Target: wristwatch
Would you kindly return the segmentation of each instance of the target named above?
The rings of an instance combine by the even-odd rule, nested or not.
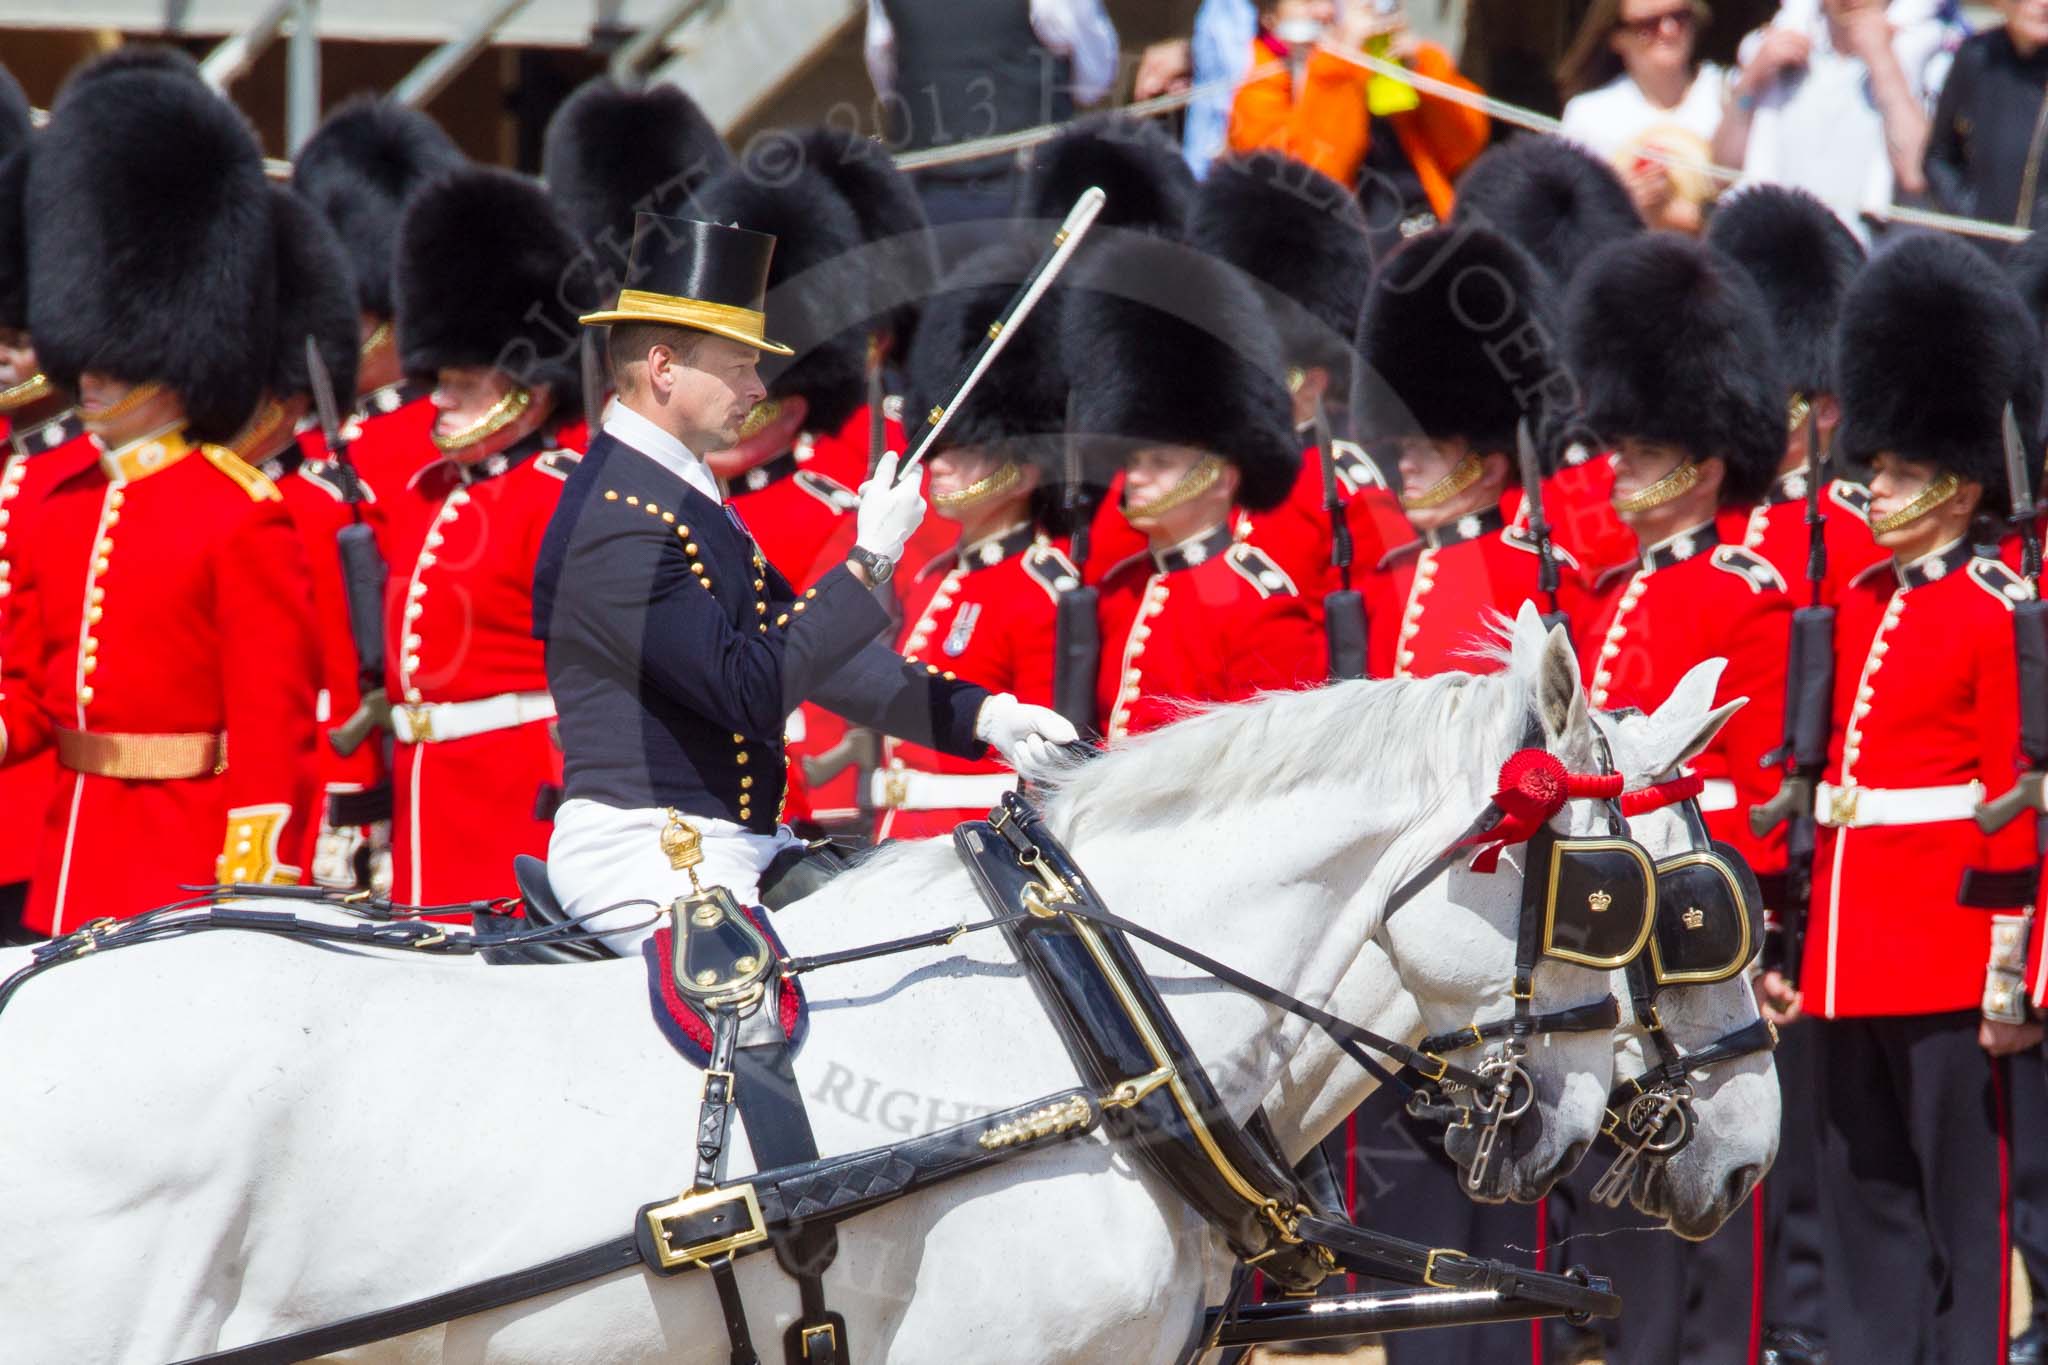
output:
[[[895,569],[895,560],[875,553],[856,544],[848,551],[848,559],[864,568],[873,586],[879,586],[888,581]]]

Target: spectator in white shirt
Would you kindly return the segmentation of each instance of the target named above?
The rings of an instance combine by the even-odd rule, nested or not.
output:
[[[1696,60],[1696,42],[1710,12],[1702,0],[1595,0],[1559,68],[1560,88],[1566,99],[1562,117],[1563,133],[1615,164],[1646,223],[1695,233],[1701,225],[1701,206],[1715,188],[1702,169],[1722,116],[1724,73],[1716,64]]]
[[[1926,189],[1922,160],[1930,132],[1930,113],[1964,32],[1948,0],[1785,0],[1771,24],[1745,38],[1714,155],[1721,164],[1742,169],[1744,182],[1769,181],[1803,188],[1823,200],[1866,242],[1871,234],[1861,214]]]

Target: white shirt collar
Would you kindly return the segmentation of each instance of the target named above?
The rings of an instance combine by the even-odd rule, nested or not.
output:
[[[627,447],[671,472],[716,503],[723,503],[723,496],[716,478],[702,459],[677,438],[644,416],[614,400],[603,420],[602,430]]]

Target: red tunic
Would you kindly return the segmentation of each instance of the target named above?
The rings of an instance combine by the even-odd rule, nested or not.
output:
[[[467,736],[409,743],[401,728],[394,758],[393,898],[409,904],[434,904],[513,894],[512,859],[521,853],[544,857],[563,771],[544,671],[543,644],[533,637],[532,584],[538,549],[562,487],[579,456],[545,446],[538,434],[470,469],[445,460],[424,470],[407,486],[379,493],[389,574],[386,610],[387,690],[395,709],[520,696],[515,715],[527,717]]]
[[[1368,674],[1380,678],[1424,677],[1450,671],[1495,672],[1501,664],[1478,654],[1499,644],[1487,617],[1493,611],[1512,619],[1523,602],[1539,599],[1539,560],[1534,543],[1522,528],[1506,526],[1498,510],[1469,517],[1388,552],[1363,582],[1369,626]],[[1576,564],[1559,549],[1561,575],[1575,574]]]
[[[1236,702],[1262,691],[1294,689],[1322,682],[1327,672],[1323,641],[1296,587],[1275,560],[1255,546],[1235,540],[1228,526],[1219,526],[1170,549],[1134,558],[1113,569],[1103,584],[1100,608],[1102,659],[1098,683],[1098,705],[1105,735],[1111,740],[1153,729],[1179,718],[1186,704]]]
[[[318,790],[314,757],[317,656],[303,550],[275,486],[220,447],[194,447],[172,431],[131,445],[67,480],[48,497],[20,560],[0,700],[9,762],[27,758],[58,741],[57,731],[225,738],[215,768],[198,776],[139,780],[59,770],[26,915],[29,927],[58,934],[98,916],[128,916],[178,898],[180,885],[247,876],[269,854],[269,876],[292,880]]]
[[[1634,570],[1612,569],[1596,586],[1599,596],[1584,614],[1576,639],[1592,705],[1600,710],[1632,706],[1651,711],[1664,702],[1690,667],[1717,655],[1728,660],[1714,697],[1717,706],[1737,697],[1749,698],[1690,767],[1710,783],[1703,802],[1712,836],[1737,848],[1760,876],[1774,875],[1786,868],[1782,829],[1761,840],[1749,833],[1748,808],[1775,795],[1780,776],[1758,761],[1781,743],[1787,649],[1792,603],[1776,570],[1756,553],[1720,543],[1714,522],[1710,522],[1646,550]]]
[[[1078,572],[1062,550],[1022,525],[931,561],[904,589],[905,624],[895,646],[909,661],[931,663],[993,692],[1010,692],[1026,703],[1050,706],[1053,700],[1057,600],[1062,591],[1079,584]],[[924,745],[891,738],[883,743],[884,793],[901,792],[904,800],[920,801],[912,786],[923,774],[984,775],[1000,782],[1013,774],[994,754],[980,760],[957,759]],[[964,820],[985,818],[993,799],[945,808],[895,808],[885,799],[876,838],[944,835]]]
[[[1777,478],[1765,499],[1752,507],[1724,509],[1718,520],[1724,543],[1738,543],[1771,562],[1798,603],[1805,604],[1810,594],[1805,582],[1811,541],[1805,518],[1806,470],[1798,468]],[[1830,479],[1821,498],[1827,562],[1821,597],[1824,603],[1834,602],[1843,586],[1866,569],[1890,558],[1874,541],[1868,527],[1869,491],[1860,484]]]
[[[376,390],[359,399],[357,408],[344,423],[344,436],[348,439],[350,461],[364,481],[374,488],[400,488],[417,472],[443,457],[430,436],[437,416],[427,386],[403,382]],[[309,450],[309,456],[325,453]]]
[[[8,427],[5,444],[0,446],[0,659],[4,659],[13,560],[24,545],[43,502],[59,483],[97,463],[98,451],[70,410],[32,427]],[[27,882],[34,871],[45,813],[56,774],[55,755],[47,751],[0,771],[0,832],[0,885]]]
[[[1826,781],[1835,786],[1891,791],[1981,784],[1991,797],[2011,787],[2017,774],[2018,701],[2012,625],[2012,607],[2032,594],[2019,578],[1997,560],[1973,558],[1966,541],[1895,572],[1888,563],[1870,568],[1842,591],[1837,621],[1834,733]],[[1987,838],[1968,817],[1928,823],[1826,827],[1860,797],[1824,805],[1802,979],[1810,1008],[1827,1017],[1904,1014],[1974,1009],[1980,1004],[1991,943],[1992,913],[1956,903],[1964,869],[2012,870],[2033,865],[2033,820],[2024,818]]]

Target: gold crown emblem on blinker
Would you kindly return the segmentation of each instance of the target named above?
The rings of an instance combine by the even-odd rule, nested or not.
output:
[[[1688,930],[1696,930],[1702,928],[1705,922],[1705,916],[1703,911],[1696,906],[1687,909],[1681,917],[1684,927]]]
[[[1587,898],[1587,903],[1590,910],[1596,913],[1604,912],[1612,905],[1613,896],[1603,889],[1592,892]]]

